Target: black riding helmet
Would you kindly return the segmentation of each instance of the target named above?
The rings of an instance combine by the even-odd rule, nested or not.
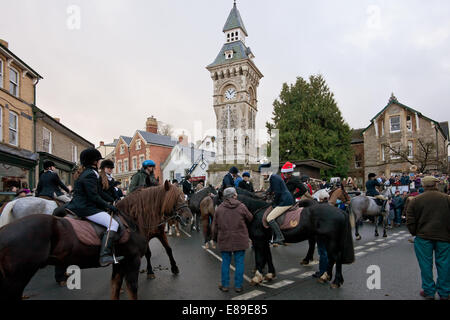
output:
[[[229,171],[231,174],[238,174],[239,170],[234,166],[230,168]]]
[[[44,170],[46,170],[53,166],[55,166],[55,163],[49,160],[45,161],[44,160],[43,166]]]
[[[91,166],[94,162],[102,159],[102,155],[101,154],[97,149],[93,148],[89,148],[84,150],[83,150],[80,155],[80,160],[81,164],[85,167]]]
[[[376,174],[374,173],[369,173],[368,178],[370,179],[376,177]]]
[[[114,162],[108,159],[106,159],[101,162],[101,164],[100,169],[109,168],[114,169]]]

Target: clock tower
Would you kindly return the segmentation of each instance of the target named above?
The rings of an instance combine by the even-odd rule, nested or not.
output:
[[[248,34],[235,2],[223,29],[225,42],[213,63],[206,67],[210,74],[213,81],[213,105],[216,116],[217,142],[216,164],[242,164],[246,166],[257,163],[257,154],[255,120],[257,113],[257,90],[262,74],[253,62],[254,56],[250,48],[245,45]]]

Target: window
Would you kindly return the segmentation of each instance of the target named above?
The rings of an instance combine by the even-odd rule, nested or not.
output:
[[[122,171],[122,161],[118,161],[117,169],[117,173],[121,173]]]
[[[383,144],[381,147],[381,160],[384,161],[385,161],[385,148]]]
[[[390,131],[391,133],[396,132],[400,132],[400,116],[394,116],[390,118]]]
[[[409,114],[406,119],[406,123],[407,129],[408,132],[412,132],[412,122],[411,117]]]
[[[72,162],[77,163],[78,163],[78,150],[76,145],[72,144]]]
[[[18,146],[18,115],[13,112],[10,111],[9,114],[9,144],[16,146]]]
[[[141,140],[137,140],[136,143],[136,150],[140,150],[141,148]]]
[[[384,120],[382,120],[381,123],[381,136],[384,136]]]
[[[408,158],[413,158],[413,141],[408,141]]]
[[[121,145],[120,148],[120,154],[124,154],[125,150],[125,149],[124,145]]]
[[[42,149],[43,151],[48,153],[52,153],[52,132],[46,128],[44,126],[43,129],[43,137],[42,142],[43,144]]]
[[[137,158],[135,157],[133,157],[132,162],[132,170],[137,170]]]
[[[144,155],[140,155],[139,158],[139,169],[141,167],[143,162],[144,162]]]
[[[401,158],[400,154],[401,150],[401,144],[399,143],[395,143],[391,145],[390,152],[390,156],[391,160],[396,160]]]
[[[2,134],[3,132],[3,125],[2,127],[3,119],[3,109],[4,108],[0,107],[0,142],[4,141],[3,140]]]
[[[12,68],[10,68],[10,88],[9,92],[14,96],[18,97],[19,95],[19,74],[17,71]]]
[[[124,162],[124,172],[127,172],[129,170],[128,167],[128,159],[125,159]]]
[[[0,88],[3,88],[3,73],[4,75],[3,70],[3,60],[0,59]]]
[[[362,156],[358,154],[356,155],[355,156],[355,168],[361,168],[362,166]]]

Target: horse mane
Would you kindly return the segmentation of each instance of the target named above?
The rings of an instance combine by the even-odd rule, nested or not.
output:
[[[260,209],[269,207],[272,204],[263,200],[247,196],[247,195],[242,194],[238,194],[238,200],[242,202],[252,214],[255,214]]]
[[[135,220],[141,232],[148,237],[151,231],[156,229],[161,221],[163,216],[169,214],[172,210],[180,196],[181,191],[172,185],[170,185],[169,190],[166,191],[164,185],[159,185],[134,191],[116,204],[117,208],[122,211]]]

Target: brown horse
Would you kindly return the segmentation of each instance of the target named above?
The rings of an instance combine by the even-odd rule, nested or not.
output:
[[[212,240],[212,234],[211,227],[214,216],[215,210],[213,197],[207,196],[200,203],[200,207],[202,227],[203,234],[204,238],[205,248],[208,249],[210,242],[213,249],[215,248],[215,244]]]
[[[79,241],[69,221],[63,218],[47,215],[38,214],[28,216],[7,225],[0,229],[0,299],[21,299],[25,287],[38,270],[48,265],[52,265],[66,267],[72,265],[76,265],[82,269],[99,267],[99,246],[87,246]],[[162,223],[171,216],[181,214],[187,218],[192,216],[181,192],[166,181],[164,185],[143,190],[132,196],[119,202],[117,206],[121,211],[120,215],[129,227],[130,236],[127,242],[115,245],[115,252],[117,256],[125,256],[119,264],[114,264],[111,282],[111,299],[119,299],[121,285],[125,277],[129,299],[137,299],[138,278],[141,259],[148,248],[148,237]]]

